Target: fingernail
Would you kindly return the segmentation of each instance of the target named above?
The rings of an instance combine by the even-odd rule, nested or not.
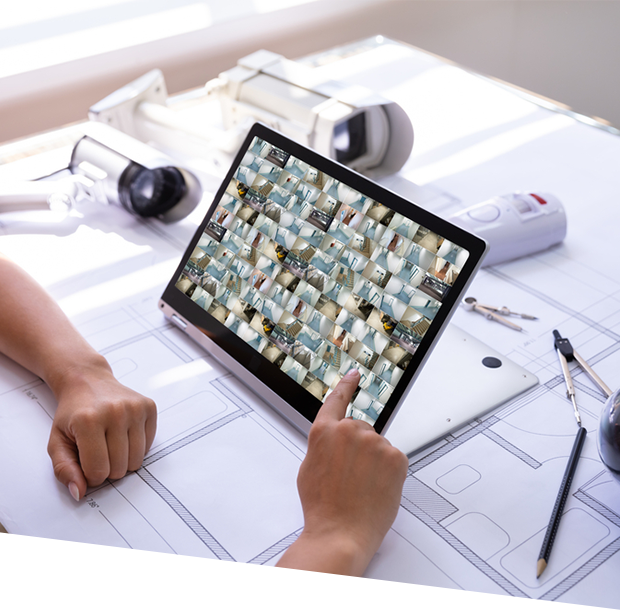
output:
[[[359,376],[359,370],[355,368],[351,368],[346,374],[345,377],[348,378],[354,378]]]
[[[69,483],[68,488],[73,498],[78,502],[80,498],[79,494],[79,490],[76,484],[73,481]]]

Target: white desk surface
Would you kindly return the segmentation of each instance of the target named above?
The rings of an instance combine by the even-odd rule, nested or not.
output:
[[[399,102],[410,115],[416,132],[413,154],[401,173],[384,182],[437,213],[446,214],[496,195],[519,190],[554,193],[566,205],[569,232],[563,244],[543,253],[480,271],[469,292],[482,301],[538,315],[539,321],[524,321],[525,335],[461,309],[453,322],[539,376],[540,386],[413,458],[398,517],[366,575],[374,578],[620,609],[615,580],[620,564],[620,488],[609,476],[597,456],[596,429],[603,398],[585,375],[576,373],[577,398],[588,434],[549,566],[539,581],[535,577],[535,563],[576,429],[553,346],[551,330],[557,328],[612,388],[620,386],[620,267],[616,243],[620,217],[620,139],[615,135],[535,104],[511,91],[409,47],[388,43],[319,68],[327,75],[366,85]],[[77,505],[54,479],[46,448],[54,401],[41,381],[0,356],[0,521],[14,533],[272,565],[303,526],[294,481],[305,443],[267,408],[224,375],[217,365],[165,323],[154,304],[207,205],[206,199],[194,215],[173,227],[134,219],[120,209],[84,204],[64,221],[46,214],[0,217],[0,250],[16,259],[49,290],[94,346],[107,356],[122,382],[156,399],[161,414],[158,435],[141,471],[92,491]],[[32,159],[0,166],[0,179],[32,171]],[[218,177],[204,177],[207,190],[214,190]]]

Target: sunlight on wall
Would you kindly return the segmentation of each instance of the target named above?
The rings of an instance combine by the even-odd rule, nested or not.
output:
[[[201,2],[191,5],[91,28],[5,48],[0,51],[0,78],[87,57],[92,56],[206,28],[212,23],[210,8]]]

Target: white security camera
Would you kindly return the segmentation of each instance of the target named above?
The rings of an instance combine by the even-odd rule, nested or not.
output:
[[[202,187],[195,175],[155,149],[111,127],[98,123],[89,123],[84,126],[85,135],[74,146],[69,165],[70,175],[62,178],[30,181],[4,182],[0,187],[0,212],[13,212],[31,210],[68,210],[83,198],[106,204],[119,204],[131,213],[143,217],[155,217],[166,223],[178,221],[185,217],[197,206],[202,196]]]
[[[219,98],[225,131],[198,126],[166,106],[167,94],[163,74],[158,70],[153,70],[108,96],[90,108],[89,113],[91,120],[105,123],[135,137],[184,152],[197,151],[197,139],[209,146],[230,152],[236,151],[246,132],[255,121],[261,121],[295,140],[364,174],[376,177],[397,172],[409,157],[413,144],[413,130],[409,117],[399,105],[376,94],[363,87],[321,79],[313,69],[268,51],[261,50],[239,60],[238,65],[206,84],[202,93],[206,96],[213,95]]]
[[[220,95],[224,124],[228,128],[238,125],[249,117],[267,124],[295,140],[362,173],[378,176],[397,172],[409,157],[413,144],[413,130],[409,117],[399,105],[371,92],[367,88],[318,79],[313,69],[268,51],[261,50],[241,59],[236,67],[221,74],[219,78],[222,82]]]
[[[178,221],[187,216],[198,204],[202,196],[202,189],[197,177],[186,169],[176,166],[175,162],[158,151],[106,125],[95,123],[86,126],[87,133],[74,147],[69,167],[73,174],[86,177],[93,185],[87,191],[90,196],[103,203],[119,204],[132,213],[144,217],[156,217],[166,223]]]

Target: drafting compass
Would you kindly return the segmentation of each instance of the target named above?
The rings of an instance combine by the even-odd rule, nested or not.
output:
[[[612,393],[608,387],[596,374],[587,363],[573,348],[568,339],[562,338],[557,330],[553,330],[554,344],[562,370],[567,389],[567,395],[573,405],[575,417],[579,426],[564,474],[547,528],[537,563],[537,570],[536,577],[539,578],[546,569],[563,512],[587,433],[582,424],[575,397],[575,391],[568,363],[575,360],[586,373],[608,398]]]
[[[567,388],[567,396],[572,402],[577,422],[581,427],[581,420],[577,406],[575,396],[575,390],[570,371],[567,363],[575,360],[583,370],[607,397],[611,396],[612,392],[608,386],[604,383],[588,364],[573,348],[570,342],[567,338],[562,338],[560,334],[557,330],[553,330],[553,334],[555,339],[554,344],[558,357]]]
[[[536,317],[528,314],[514,312],[507,307],[497,307],[489,305],[484,305],[480,303],[473,297],[468,297],[463,300],[463,306],[470,311],[475,311],[481,314],[489,320],[493,320],[518,331],[523,331],[522,327],[505,318],[508,316],[516,316],[525,319],[536,320]]]

